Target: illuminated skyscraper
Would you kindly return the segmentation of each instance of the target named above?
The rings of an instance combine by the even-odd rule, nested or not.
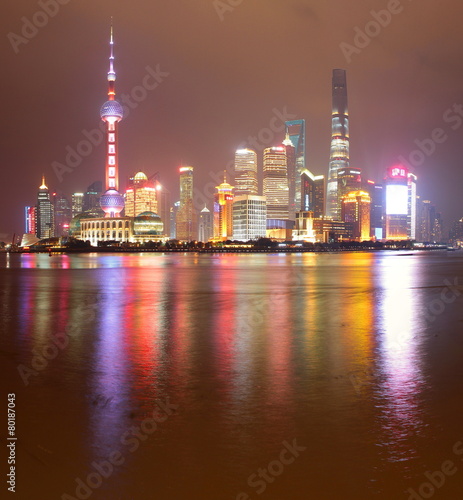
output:
[[[245,194],[258,195],[257,163],[257,155],[255,151],[250,149],[240,149],[235,152],[235,162],[234,166],[235,170],[235,195],[247,195]]]
[[[150,181],[144,172],[139,172],[129,179],[129,185],[125,193],[125,216],[132,217],[138,216],[140,214],[147,211],[155,213],[158,212],[156,188],[154,182]]]
[[[171,200],[170,191],[156,179],[155,183],[157,206],[157,212],[161,219],[164,225],[164,234],[170,236],[171,227],[170,209],[171,211]]]
[[[390,240],[405,240],[409,238],[409,231],[408,227],[409,215],[409,199],[408,176],[408,170],[401,165],[389,167],[385,181],[386,197],[386,238]]]
[[[92,210],[100,207],[99,200],[103,190],[101,181],[95,181],[89,186],[88,186],[87,190],[84,194],[83,207],[83,211]]]
[[[233,239],[243,241],[254,240],[266,236],[267,215],[266,212],[266,199],[264,196],[248,195],[242,195],[234,198],[233,203]]]
[[[176,238],[183,241],[192,241],[197,239],[197,215],[193,203],[193,166],[184,166],[179,168],[180,176],[180,204],[176,216]]]
[[[322,175],[315,176],[307,169],[301,174],[301,205],[300,210],[306,212],[308,211],[313,212],[313,217],[318,218],[322,217],[324,215],[325,201],[325,194],[326,190],[325,185],[325,177]]]
[[[199,217],[198,226],[198,240],[202,242],[207,242],[213,238],[213,215],[206,206],[201,210]]]
[[[288,195],[289,203],[288,207],[290,220],[295,220],[295,213],[301,208],[296,203],[296,177],[297,173],[296,160],[296,151],[294,146],[289,136],[289,132],[287,130],[285,139],[282,144],[285,148],[286,152],[287,167],[288,189]],[[299,180],[299,189],[301,189],[301,185]]]
[[[50,198],[48,187],[45,184],[45,179],[43,176],[42,180],[42,184],[39,188],[37,203],[37,223],[36,230],[37,237],[41,239],[46,238],[54,237],[54,208]]]
[[[287,172],[287,163],[286,150],[283,145],[278,147],[272,147],[264,149],[263,170],[263,193],[267,200],[267,219],[273,219],[288,220],[289,216],[289,192]]]
[[[370,225],[371,203],[371,199],[368,193],[364,191],[352,191],[343,196],[341,200],[341,221],[353,223],[353,238],[359,241],[370,240]]]
[[[71,197],[71,213],[72,217],[74,217],[84,211],[83,205],[84,197],[84,193],[73,193]]]
[[[35,206],[26,206],[25,209],[25,231],[27,234],[31,234],[36,235],[37,231],[36,226],[37,228],[37,207]]]
[[[177,215],[180,205],[180,201],[176,201],[170,208],[170,238],[173,239],[177,239]]]
[[[338,188],[338,196],[340,200],[347,194],[353,191],[357,191],[362,189],[361,169],[346,167],[338,170],[337,176]]]
[[[377,241],[384,239],[384,205],[385,207],[384,198],[384,190],[382,184],[376,184],[374,181],[368,180],[362,183],[362,190],[367,192],[370,196],[371,200],[370,227],[370,235],[375,237]]]
[[[408,175],[408,235],[409,239],[413,240],[417,240],[417,176],[414,174],[409,172]]]
[[[233,191],[234,187],[227,183],[226,179],[226,175],[224,175],[224,182],[216,187],[217,192],[214,196],[214,239],[221,240],[226,240],[232,238],[233,234],[233,197],[234,199]]]
[[[442,229],[443,231],[441,214],[437,211],[435,206],[428,200],[422,200],[418,199],[417,208],[417,231],[416,240],[423,242],[443,242],[443,236]],[[451,239],[453,243],[461,239],[459,233],[458,226],[459,228],[459,223],[455,224],[451,235]]]
[[[110,46],[110,66],[107,78],[108,80],[108,100],[102,107],[100,111],[101,118],[106,124],[106,155],[105,178],[105,186],[106,192],[100,197],[100,205],[105,214],[105,218],[119,217],[124,207],[124,197],[118,192],[119,186],[118,163],[118,123],[123,119],[123,109],[120,103],[115,100],[115,86],[116,74],[114,68],[114,44],[113,29],[111,25]]]
[[[294,159],[291,152],[287,151],[288,159],[287,158],[288,177],[288,181],[290,213],[292,214],[292,205],[296,211],[300,210],[302,200],[301,189],[301,177],[302,173],[306,168],[306,130],[304,118],[285,122],[285,131],[286,137],[285,141],[290,140],[294,148]],[[294,178],[294,196],[292,184]],[[290,220],[294,220],[293,216]]]
[[[332,138],[331,142],[329,170],[327,188],[327,200],[326,215],[339,220],[340,214],[340,200],[338,190],[338,170],[349,167],[349,134],[346,71],[341,69],[333,69],[332,88]]]
[[[71,207],[69,202],[67,198],[62,194],[54,193],[53,196],[54,214],[54,218],[55,236],[67,236],[69,233],[69,229],[72,216],[71,213]]]

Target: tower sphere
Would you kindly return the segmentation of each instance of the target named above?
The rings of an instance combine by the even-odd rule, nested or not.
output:
[[[119,214],[123,209],[125,204],[124,199],[122,194],[117,191],[113,189],[110,189],[101,196],[100,201],[100,205],[103,211],[107,214],[112,214],[110,213]]]
[[[100,110],[100,115],[103,121],[104,120],[109,117],[117,117],[120,121],[123,117],[123,108],[121,104],[117,101],[113,100],[114,101],[108,101],[104,103]]]

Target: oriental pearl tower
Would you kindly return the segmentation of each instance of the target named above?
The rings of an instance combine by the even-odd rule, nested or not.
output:
[[[106,155],[105,178],[105,186],[106,192],[100,197],[100,205],[105,214],[105,218],[118,217],[124,208],[124,198],[118,191],[118,123],[123,119],[123,109],[120,103],[115,100],[115,86],[116,74],[114,70],[114,45],[113,28],[111,23],[109,70],[107,77],[108,81],[108,99],[101,108],[100,113],[101,118],[106,124]]]

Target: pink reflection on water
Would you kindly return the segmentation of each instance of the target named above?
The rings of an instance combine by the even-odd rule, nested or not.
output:
[[[378,308],[379,330],[381,334],[379,349],[379,368],[382,381],[379,390],[379,397],[383,403],[382,428],[384,432],[384,442],[390,461],[402,461],[412,459],[418,455],[414,443],[415,438],[423,429],[422,393],[425,387],[425,381],[421,369],[422,357],[420,351],[423,340],[424,320],[420,312],[420,297],[418,289],[421,279],[417,272],[419,260],[416,256],[386,256],[379,274],[380,285],[383,291]]]
[[[128,362],[126,321],[128,304],[131,304],[130,290],[126,288],[124,281],[125,274],[124,269],[106,269],[101,274],[98,298],[94,297],[89,306],[95,306],[95,310],[98,316],[98,340],[95,344],[95,371],[89,396],[94,407],[91,411],[92,431],[93,431],[92,444],[100,449],[106,448],[106,453],[120,448],[120,439],[127,413],[129,394],[128,386],[129,360]]]

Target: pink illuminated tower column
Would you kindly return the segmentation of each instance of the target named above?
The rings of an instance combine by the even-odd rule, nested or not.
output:
[[[110,66],[108,74],[108,101],[101,107],[100,114],[101,118],[106,124],[106,137],[107,135],[106,148],[105,185],[106,192],[100,197],[100,205],[107,218],[114,217],[119,217],[124,207],[124,198],[118,191],[118,122],[122,120],[123,116],[123,109],[120,103],[115,100],[115,86],[116,74],[114,70],[114,45],[113,28],[111,24],[110,47]]]

